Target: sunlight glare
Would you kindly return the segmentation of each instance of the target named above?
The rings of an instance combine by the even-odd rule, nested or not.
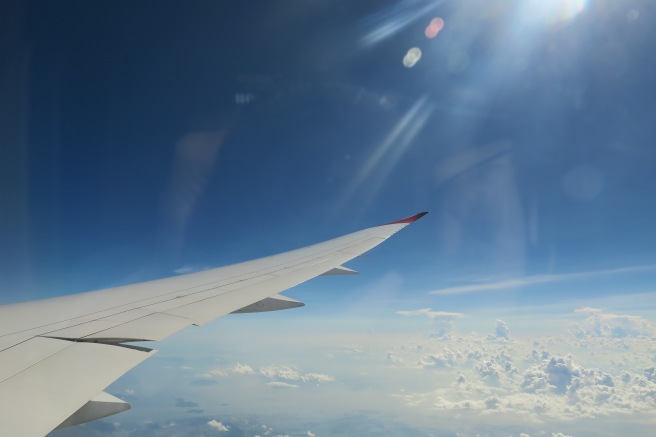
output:
[[[540,0],[534,2],[535,4],[534,8],[538,10],[543,16],[547,24],[559,24],[567,22],[573,19],[582,12],[584,11],[587,4],[587,0],[560,0],[546,1]]]

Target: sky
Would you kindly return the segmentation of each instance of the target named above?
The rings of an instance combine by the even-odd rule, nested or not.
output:
[[[132,403],[132,411],[76,428],[54,432],[52,436],[229,435],[450,435],[529,436],[650,435],[656,403],[656,275],[655,124],[656,114],[655,7],[650,0],[490,0],[300,1],[256,2],[20,2],[0,7],[0,69],[0,303],[37,299],[175,275],[283,252],[427,210],[429,215],[349,265],[361,275],[315,279],[285,293],[307,307],[275,313],[227,316],[202,328],[190,328],[154,346],[161,352],[110,386],[108,391]]]

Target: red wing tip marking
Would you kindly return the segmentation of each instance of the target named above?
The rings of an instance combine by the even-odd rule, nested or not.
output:
[[[398,224],[407,224],[412,223],[418,220],[427,214],[429,213],[427,212],[422,212],[412,216],[399,220],[388,223],[385,225]]]

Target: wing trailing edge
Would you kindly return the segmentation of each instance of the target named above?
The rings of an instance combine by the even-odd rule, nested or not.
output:
[[[305,306],[305,304],[285,296],[278,294],[277,295],[263,299],[259,301],[232,312],[231,314],[253,313],[283,310]]]
[[[99,394],[90,400],[83,406],[64,421],[55,429],[60,429],[88,422],[106,417],[126,411],[131,408],[130,404],[103,391]]]

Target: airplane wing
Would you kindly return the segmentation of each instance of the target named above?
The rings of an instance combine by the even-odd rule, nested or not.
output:
[[[0,306],[0,429],[4,435],[21,436],[42,436],[54,429],[86,422],[130,409],[130,405],[102,391],[109,385],[133,367],[154,354],[155,350],[129,344],[140,341],[158,341],[190,325],[202,325],[225,314],[270,311],[297,307],[305,304],[277,294],[317,276],[351,274],[356,272],[341,265],[373,248],[398,231],[427,213],[420,213],[411,217],[346,235],[329,241],[268,257],[200,272],[97,291]]]

